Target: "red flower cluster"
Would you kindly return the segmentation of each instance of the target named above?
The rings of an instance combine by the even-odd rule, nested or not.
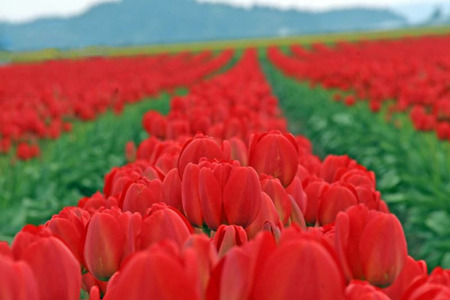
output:
[[[90,293],[90,300],[141,299],[413,299],[444,299],[450,291],[450,272],[438,269],[428,276],[425,264],[408,257],[402,226],[394,215],[390,213],[375,188],[375,175],[346,156],[329,156],[323,161],[312,154],[310,142],[301,136],[295,137],[288,133],[274,97],[258,65],[256,51],[248,50],[238,64],[227,73],[193,87],[189,95],[173,98],[171,111],[167,118],[152,111],[143,118],[143,126],[153,135],[136,148],[131,143],[126,146],[130,164],[114,169],[105,176],[104,192],[80,200],[77,207],[66,207],[43,226],[26,226],[15,238],[11,247],[0,243],[0,297],[8,299],[77,299],[81,288]]]
[[[334,88],[353,92],[355,96],[351,95],[347,97],[335,96],[336,101],[342,100],[346,105],[350,106],[354,104],[357,98],[369,101],[370,109],[375,112],[380,111],[383,101],[396,101],[389,109],[389,113],[409,110],[411,119],[416,130],[429,131],[434,130],[441,140],[450,140],[450,91],[448,87],[450,83],[450,55],[448,49],[450,45],[450,38],[446,36],[438,37],[408,38],[386,41],[368,41],[356,43],[342,42],[331,48],[321,44],[314,45],[311,50],[307,51],[299,46],[291,46],[292,57],[284,54],[278,48],[270,48],[267,53],[272,62],[286,74],[301,80],[309,80],[312,85],[321,84],[326,88]]]
[[[120,114],[124,104],[141,100],[146,96],[152,96],[163,90],[170,90],[176,87],[190,85],[226,64],[232,58],[232,51],[225,51],[214,57],[212,52],[206,51],[198,54],[183,53],[171,56],[165,55],[117,58],[95,58],[79,60],[61,60],[30,64],[17,64],[0,67],[0,77],[2,81],[0,88],[0,154],[8,152],[13,144],[18,144],[17,151],[18,158],[25,160],[39,155],[39,149],[36,143],[38,139],[48,138],[55,139],[63,132],[71,130],[71,120],[75,118],[83,120],[91,120],[110,108]]]

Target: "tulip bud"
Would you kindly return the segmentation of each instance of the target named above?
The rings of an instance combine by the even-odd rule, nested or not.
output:
[[[349,207],[358,204],[356,193],[352,186],[339,183],[334,183],[321,195],[320,206],[318,212],[318,217],[320,224],[325,225],[334,222],[336,217],[339,212],[344,211]]]
[[[211,274],[211,278],[208,285],[206,296],[206,300],[230,300],[249,299],[253,280],[253,273],[251,253],[239,247],[234,247],[228,252],[216,266]]]
[[[221,163],[204,161],[200,163],[199,182],[199,193],[202,212],[205,222],[211,230],[215,230],[223,223],[231,224],[246,227],[251,224],[256,217],[261,207],[261,185],[255,170],[249,167],[240,167],[237,162],[223,162]]]
[[[14,261],[12,256],[5,256],[0,252],[0,293],[0,299],[11,300],[37,300],[41,299],[38,290],[36,279],[30,267],[23,261]]]
[[[145,249],[153,244],[167,239],[172,241],[181,247],[185,242],[193,231],[192,227],[184,216],[176,210],[163,203],[157,203],[150,208],[147,215],[144,218],[142,226],[142,231],[140,235],[141,245],[141,249]]]
[[[240,246],[248,241],[247,235],[245,231],[242,227],[233,225],[227,226],[229,225],[221,225],[218,229],[213,238],[213,242],[217,249],[219,257],[223,257],[227,251],[236,246]]]
[[[52,237],[42,237],[28,246],[22,254],[21,259],[29,265],[35,277],[39,292],[40,299],[57,299],[78,300],[80,295],[81,285],[81,280],[80,265],[71,252],[59,239]]]
[[[395,216],[391,214],[370,210],[365,205],[358,205],[350,208],[345,212],[339,213],[336,219],[335,236],[336,248],[340,261],[342,267],[348,279],[363,279],[377,286],[387,286],[394,282],[400,273],[407,258],[407,251],[406,242],[401,224]]]
[[[167,173],[162,184],[163,195],[164,197],[164,202],[168,205],[175,208],[181,212],[183,211],[182,204],[182,192],[181,181],[176,168],[174,168]]]
[[[287,224],[290,217],[292,208],[288,193],[286,191],[283,187],[278,179],[269,177],[263,175],[261,178],[261,185],[262,191],[266,193],[272,200],[283,224]]]
[[[272,132],[261,134],[255,134],[250,138],[249,157],[249,165],[253,167],[257,172],[272,176],[279,179],[283,186],[288,186],[296,174],[298,166],[298,152],[297,145],[293,136],[289,134],[283,134],[278,131],[270,131]]]
[[[114,285],[108,288],[104,300],[121,300],[125,299],[130,300],[155,299],[163,300],[182,299],[190,299],[195,300],[200,298],[194,279],[189,277],[183,262],[176,253],[169,251],[162,246],[158,244],[149,249],[135,254],[127,262],[116,279]]]
[[[331,183],[337,179],[335,174],[340,173],[341,169],[345,169],[353,167],[357,165],[356,161],[352,160],[346,155],[340,156],[332,155],[328,155],[323,162],[321,168],[320,173],[320,177],[324,179],[326,182]]]
[[[216,140],[210,137],[205,136],[200,133],[193,138],[187,141],[183,147],[178,162],[178,167],[180,178],[183,178],[183,174],[186,167],[189,163],[197,164],[201,158],[214,159],[220,160],[227,159],[230,155],[224,152],[223,148],[218,144]]]
[[[184,257],[188,256],[188,252],[191,252],[195,258],[195,262],[186,265],[192,269],[188,271],[192,274],[191,278],[198,278],[198,283],[200,294],[203,295],[205,294],[212,270],[218,262],[218,256],[216,248],[213,244],[209,237],[205,235],[191,235],[184,245],[182,251],[182,256]]]
[[[13,241],[11,248],[13,254],[15,259],[21,259],[23,253],[29,245],[35,242],[44,237],[48,237],[52,236],[51,230],[42,225],[38,226],[30,225],[25,225],[21,231],[17,233]]]
[[[155,203],[162,202],[164,197],[163,194],[162,183],[160,179],[148,180],[144,177],[134,182],[131,182],[124,188],[120,202],[122,203],[122,207],[123,211],[138,212],[144,215],[147,209],[151,207]]]
[[[248,164],[248,152],[247,147],[244,142],[240,139],[236,137],[231,137],[233,138],[228,139],[231,149],[231,159],[239,161],[242,166],[247,166]]]
[[[89,272],[96,278],[100,280],[105,280],[112,276],[119,268],[122,262],[129,255],[137,250],[137,238],[140,232],[142,224],[142,217],[139,213],[132,214],[128,212],[123,213],[118,210],[105,210],[94,215],[88,225],[87,229],[85,246],[84,251],[84,258]]]
[[[53,235],[63,241],[81,265],[84,266],[84,242],[86,234],[86,226],[90,219],[90,216],[88,212],[82,209],[74,207],[66,207],[58,214],[53,216],[51,220],[46,223],[46,227],[50,229]]]
[[[130,141],[126,143],[125,148],[125,155],[127,162],[134,162],[136,159],[137,149],[136,151],[136,146],[133,141]]]
[[[345,285],[344,278],[335,260],[332,255],[322,244],[311,238],[299,236],[286,242],[281,242],[279,247],[268,256],[260,272],[255,273],[254,285],[253,292],[250,299],[297,299],[300,295],[304,299],[343,299]]]
[[[196,164],[191,163],[186,166],[181,184],[182,204],[184,213],[189,221],[194,225],[198,227],[203,227],[203,215],[201,207],[200,198],[199,185],[200,167]]]
[[[384,292],[393,300],[398,300],[402,299],[403,294],[413,283],[416,279],[427,275],[427,267],[425,261],[415,261],[412,257],[408,256],[402,269],[399,275],[393,283],[389,287],[384,289]]]
[[[274,225],[280,229],[282,229],[283,226],[280,219],[273,202],[270,198],[266,193],[262,192],[262,199],[261,208],[257,216],[253,222],[247,227],[246,226],[246,230],[248,237],[253,238],[263,229],[267,222],[269,222]]]

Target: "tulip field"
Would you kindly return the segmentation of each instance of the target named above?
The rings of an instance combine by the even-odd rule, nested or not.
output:
[[[0,191],[0,298],[4,300],[88,299],[92,300],[153,299],[259,299],[382,299],[405,300],[450,299],[450,55],[445,50],[450,43],[448,36],[440,36],[348,43],[278,46],[245,49],[111,57],[76,58],[0,66]]]

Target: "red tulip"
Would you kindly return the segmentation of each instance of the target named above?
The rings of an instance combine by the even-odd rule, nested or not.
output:
[[[450,299],[450,271],[437,267],[429,276],[425,275],[415,279],[408,289],[402,295],[401,299],[410,300],[429,300],[427,299],[439,300]]]
[[[247,242],[248,240],[247,234],[243,228],[239,226],[231,225],[230,226],[226,225],[221,225],[218,229],[213,238],[213,242],[217,249],[219,257],[224,256],[227,251],[236,246],[240,246]]]
[[[325,247],[315,240],[305,237],[300,237],[283,243],[268,257],[260,272],[255,273],[255,277],[254,288],[250,299],[295,299],[299,298],[306,299],[343,299],[345,285],[343,276],[335,260]]]
[[[14,261],[12,256],[5,256],[0,252],[0,293],[0,299],[5,300],[38,300],[44,298],[40,298],[38,287],[35,277],[30,267],[23,261]]]
[[[12,258],[13,258],[13,254],[12,251],[9,246],[7,242],[1,241],[0,242],[0,255],[6,256]]]
[[[181,247],[189,237],[193,230],[187,219],[179,212],[163,203],[157,203],[152,206],[143,220],[142,229],[140,235],[141,245],[141,249],[145,249],[153,244],[167,239],[172,241]]]
[[[287,224],[290,217],[292,208],[290,199],[288,194],[281,184],[279,180],[275,178],[273,178],[263,175],[261,178],[261,185],[262,191],[266,193],[272,200],[283,224]]]
[[[246,144],[241,139],[236,137],[231,137],[233,138],[228,139],[231,149],[231,159],[239,161],[242,166],[247,166],[248,164],[248,152]]]
[[[325,225],[334,222],[336,217],[339,212],[344,211],[349,207],[353,206],[358,204],[356,193],[352,186],[339,183],[332,183],[326,191],[322,194],[320,202],[320,207],[318,211],[318,217],[320,224]]]
[[[175,208],[179,211],[183,211],[182,206],[182,191],[181,182],[178,171],[175,167],[167,173],[162,184],[163,195],[164,197],[164,201],[168,205]]]
[[[304,190],[307,196],[307,203],[304,215],[306,221],[310,224],[314,224],[319,220],[317,215],[320,208],[322,196],[329,188],[329,184],[323,181],[318,180],[308,184]]]
[[[347,155],[339,156],[332,155],[328,155],[323,162],[320,172],[320,176],[326,181],[330,183],[337,180],[340,172],[354,167],[358,164],[354,160],[350,159]]]
[[[200,167],[196,164],[191,163],[186,166],[181,184],[182,204],[184,213],[189,221],[194,225],[198,227],[203,227],[203,215],[201,207],[200,198],[199,185]]]
[[[131,257],[125,265],[118,276],[113,287],[109,287],[103,300],[124,300],[122,299],[133,300],[149,299],[170,300],[187,299],[191,300],[200,299],[200,296],[194,283],[194,279],[189,277],[183,262],[179,258],[176,252],[169,251],[163,245],[155,245],[149,249],[138,253]]]
[[[393,300],[398,300],[402,299],[403,294],[413,283],[417,278],[422,277],[427,275],[427,267],[425,261],[415,261],[412,257],[408,256],[406,260],[403,268],[396,280],[387,288],[384,289],[384,292]]]
[[[163,193],[162,185],[162,181],[158,179],[149,180],[143,177],[133,182],[130,182],[124,187],[120,202],[122,206],[123,211],[138,212],[144,215],[147,209],[151,207],[154,203],[162,202],[164,198]]]
[[[298,165],[298,151],[296,142],[293,136],[289,134],[283,134],[278,131],[270,131],[272,132],[261,134],[256,134],[251,137],[249,151],[249,165],[253,167],[257,172],[272,176],[279,179],[283,186],[288,186],[296,174]]]
[[[88,225],[87,229],[85,246],[84,251],[84,257],[86,265],[90,273],[97,279],[104,280],[112,276],[119,268],[122,262],[129,255],[136,251],[138,247],[138,236],[141,230],[142,222],[142,217],[139,213],[132,214],[128,212],[123,213],[118,210],[105,210],[94,215]]]
[[[52,237],[43,237],[32,243],[26,248],[22,254],[21,259],[29,265],[35,277],[39,292],[39,299],[57,299],[78,300],[80,295],[81,285],[81,280],[80,265],[71,252],[59,239]]]
[[[377,286],[387,286],[393,283],[400,273],[407,258],[407,252],[406,243],[402,227],[397,218],[391,214],[370,210],[364,205],[350,207],[346,212],[339,213],[336,219],[335,235],[337,252],[339,255],[341,265],[348,279],[363,279]]]
[[[256,236],[261,230],[263,230],[267,223],[270,223],[270,226],[274,225],[280,230],[282,229],[283,225],[280,220],[280,219],[273,202],[269,196],[266,193],[262,192],[262,199],[261,208],[258,214],[253,222],[248,226],[245,229],[247,233],[248,237],[252,238]]]
[[[191,235],[182,248],[182,255],[186,260],[190,260],[193,262],[185,264],[189,268],[188,271],[193,279],[198,279],[199,293],[201,295],[205,295],[207,286],[209,281],[212,270],[216,265],[218,261],[218,256],[216,248],[210,239],[205,235]]]
[[[345,291],[345,300],[390,300],[390,298],[380,290],[366,282],[362,281],[354,280],[350,282]]]
[[[133,141],[130,141],[126,143],[125,148],[125,155],[127,162],[133,162],[137,159],[136,158],[137,153],[136,146]]]
[[[25,225],[21,231],[17,233],[12,243],[11,249],[14,256],[15,260],[21,259],[25,250],[26,250],[29,245],[35,242],[44,237],[51,237],[52,233],[49,229],[42,225],[38,226],[30,225]]]
[[[210,281],[207,289],[206,298],[208,300],[232,300],[249,299],[250,294],[253,281],[253,263],[251,253],[247,253],[247,251],[238,247],[233,247],[219,263],[212,272]]]
[[[199,134],[193,138],[187,141],[183,147],[178,162],[178,168],[180,177],[183,178],[183,174],[186,167],[189,163],[197,164],[200,160],[200,159],[204,157],[208,159],[216,159],[220,160],[229,158],[230,155],[228,150],[224,150],[218,143],[215,139]]]
[[[58,215],[54,215],[51,220],[46,223],[46,227],[50,229],[53,235],[63,241],[82,266],[84,266],[84,245],[86,234],[86,226],[90,219],[90,216],[88,212],[82,209],[74,207],[65,207]]]
[[[199,182],[199,192],[201,208],[205,222],[210,229],[215,230],[223,223],[236,225],[246,227],[251,224],[256,217],[261,207],[261,186],[256,172],[252,168],[239,166],[237,162],[224,162],[222,163],[204,161],[200,163]]]

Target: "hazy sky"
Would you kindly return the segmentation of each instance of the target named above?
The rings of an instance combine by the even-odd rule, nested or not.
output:
[[[43,16],[66,16],[78,14],[84,11],[96,3],[120,1],[121,0],[0,0],[0,20],[4,20],[20,22],[37,18]],[[432,4],[443,1],[435,0],[375,0],[319,0],[315,1],[307,0],[196,0],[199,2],[215,2],[228,3],[248,7],[258,4],[281,8],[294,8],[292,7],[307,9],[326,9],[338,7],[357,5],[384,6],[390,6],[398,4],[405,4],[417,2],[424,3],[428,2]],[[169,0],[157,0],[160,1],[171,1]]]

